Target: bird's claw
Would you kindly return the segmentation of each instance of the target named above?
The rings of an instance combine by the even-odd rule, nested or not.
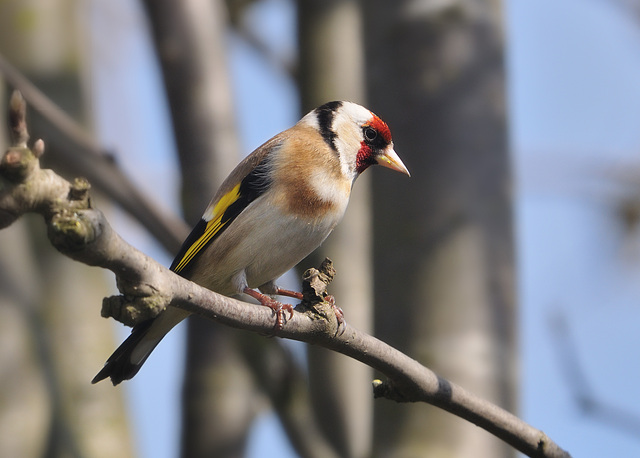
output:
[[[337,320],[338,326],[336,334],[341,330],[340,335],[344,332],[346,328],[346,322],[344,318],[344,313],[342,309],[336,305],[334,296],[327,294],[324,298],[326,302],[328,302],[333,310],[335,314]]]
[[[259,301],[261,305],[271,308],[276,315],[276,321],[274,325],[274,334],[284,327],[285,321],[284,312],[289,312],[289,320],[293,318],[294,307],[290,304],[284,304],[267,295],[261,293],[246,286],[243,291],[243,292],[248,295]]]
[[[291,304],[286,303],[284,304],[277,301],[276,302],[280,307],[276,312],[277,317],[276,322],[274,327],[274,331],[276,332],[283,328],[286,321],[284,316],[285,312],[289,312],[288,320],[291,320],[293,317],[294,306]]]
[[[289,313],[288,321],[293,318],[294,306],[288,303],[284,304],[274,299],[272,299],[266,303],[262,304],[269,307],[273,310],[276,315],[276,321],[274,325],[274,332],[278,333],[277,332],[282,329],[287,319],[285,319],[285,312]]]

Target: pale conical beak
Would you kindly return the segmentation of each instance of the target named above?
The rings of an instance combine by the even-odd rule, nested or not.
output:
[[[410,173],[397,154],[392,148],[388,148],[384,154],[376,155],[375,159],[377,163],[383,166],[410,176]]]

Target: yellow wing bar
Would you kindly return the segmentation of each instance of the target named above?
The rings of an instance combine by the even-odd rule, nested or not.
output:
[[[219,201],[211,208],[207,209],[202,219],[207,222],[204,232],[185,250],[184,254],[173,270],[177,273],[181,272],[202,249],[210,241],[219,233],[220,229],[224,227],[226,223],[221,220],[226,211],[240,196],[240,182],[233,189],[221,197]],[[189,240],[193,237],[191,236],[186,240]]]

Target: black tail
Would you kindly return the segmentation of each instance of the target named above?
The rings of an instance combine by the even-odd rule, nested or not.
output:
[[[151,352],[152,347],[140,361],[132,362],[131,357],[134,350],[146,335],[154,320],[148,320],[133,327],[131,334],[114,352],[109,358],[100,372],[95,376],[91,382],[93,384],[110,377],[114,386],[125,380],[130,379],[135,376]]]

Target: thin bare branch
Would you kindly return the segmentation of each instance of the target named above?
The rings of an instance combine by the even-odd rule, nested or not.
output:
[[[256,33],[254,29],[242,22],[235,25],[235,30],[242,39],[258,53],[273,67],[289,76],[293,80],[298,79],[298,66],[296,61],[280,54],[276,52],[265,42],[263,38]]]
[[[636,439],[640,438],[640,417],[638,413],[622,407],[616,406],[600,398],[589,382],[586,372],[581,364],[581,360],[576,342],[573,340],[567,316],[559,310],[550,317],[550,328],[554,339],[560,366],[576,405],[583,413],[606,425],[629,434]]]
[[[268,308],[246,303],[214,293],[175,274],[126,243],[109,225],[104,215],[90,206],[87,182],[81,181],[71,184],[50,170],[40,170],[38,157],[31,150],[15,145],[0,160],[0,214],[13,217],[0,219],[0,227],[4,227],[26,212],[36,212],[44,215],[50,241],[62,253],[78,261],[111,270],[116,276],[121,295],[106,299],[103,305],[103,316],[114,316],[130,324],[155,316],[167,306],[179,307],[227,325],[263,334],[272,334],[275,318]],[[544,434],[511,414],[440,377],[413,359],[373,337],[357,330],[347,324],[340,326],[331,305],[325,301],[315,302],[311,299],[318,296],[317,282],[314,291],[309,292],[292,317],[279,332],[278,336],[323,346],[354,358],[380,371],[389,380],[375,384],[375,394],[399,401],[409,402],[422,401],[442,408],[483,428],[530,457],[566,457],[570,456]]]
[[[245,43],[254,49],[260,56],[274,68],[286,74],[295,81],[298,77],[298,64],[294,56],[289,57],[282,54],[273,49],[256,30],[260,25],[250,24],[247,18],[248,14],[256,1],[242,1],[227,0],[226,3],[229,13],[229,23],[232,28]]]
[[[87,177],[96,188],[112,199],[144,226],[169,252],[177,251],[188,232],[188,227],[182,220],[162,210],[129,179],[118,166],[112,153],[101,147],[86,131],[0,55],[0,72],[7,82],[20,92],[28,102],[48,123],[45,135],[63,146],[58,150],[66,156],[60,158],[60,162],[69,165],[74,173]],[[29,137],[25,126],[12,119],[10,127],[14,146],[25,145]],[[24,120],[26,115],[13,110],[13,101],[11,113]]]

